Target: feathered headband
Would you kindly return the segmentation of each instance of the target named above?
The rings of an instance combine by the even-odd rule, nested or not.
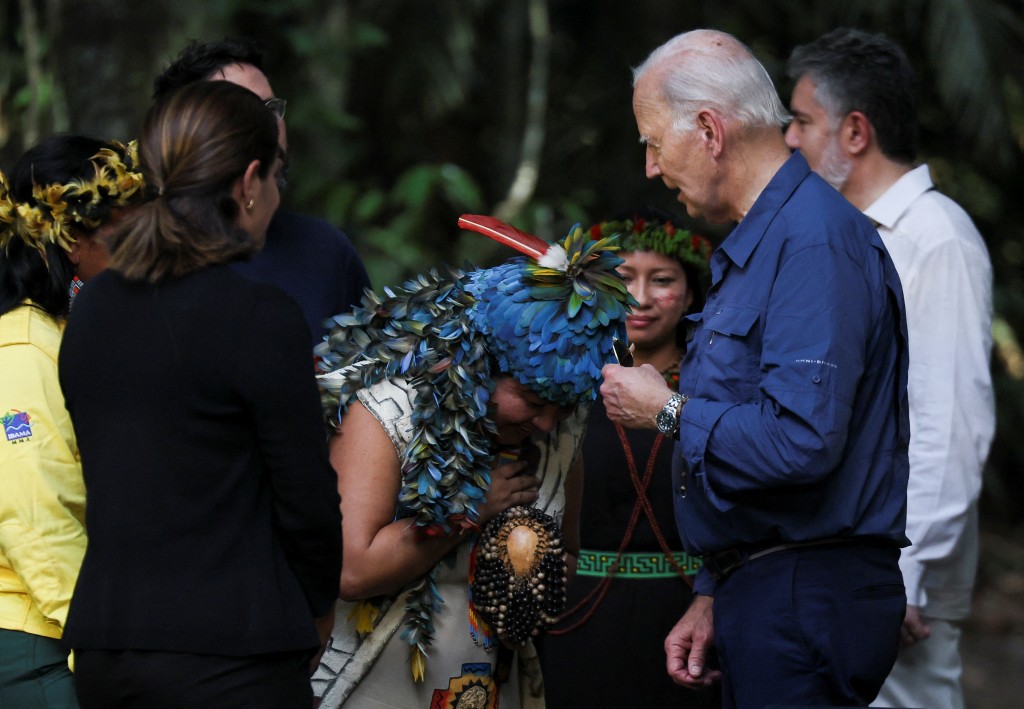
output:
[[[613,220],[598,223],[589,227],[588,231],[592,239],[602,239],[614,234],[620,234],[620,247],[624,252],[643,251],[652,251],[694,266],[703,279],[709,275],[709,264],[712,247],[709,240],[679,227],[671,221],[650,219],[638,215],[629,219]]]
[[[336,316],[327,339],[318,346],[321,394],[327,417],[334,426],[360,389],[397,376],[405,379],[412,391],[411,438],[400,462],[402,478],[395,517],[409,520],[427,534],[448,534],[461,528],[477,528],[478,510],[489,490],[496,427],[490,402],[497,374],[508,373],[547,400],[570,405],[594,398],[602,364],[610,361],[613,337],[625,338],[624,318],[634,302],[614,268],[622,261],[614,255],[614,238],[593,240],[577,225],[562,242],[553,245],[487,216],[463,215],[459,226],[483,233],[526,254],[494,268],[469,272],[432,270],[396,288],[385,288],[383,298],[369,291],[352,314]],[[413,678],[422,681],[427,653],[434,636],[433,618],[441,603],[436,580],[439,565],[407,589],[402,636],[409,645]],[[382,611],[381,598],[362,602],[353,615],[358,632],[369,632]]]
[[[318,346],[321,393],[326,415],[334,426],[359,390],[386,379],[403,376],[417,392],[412,418],[414,435],[402,462],[403,482],[398,501],[398,517],[410,517],[429,532],[449,533],[453,527],[476,525],[477,506],[488,492],[495,424],[487,408],[497,375],[507,373],[549,401],[568,406],[595,398],[601,367],[611,360],[612,339],[625,337],[624,318],[634,301],[614,268],[620,264],[614,237],[594,241],[577,225],[561,243],[550,244],[489,217],[463,215],[459,226],[488,235],[527,254],[490,269],[472,271],[434,270],[409,281],[401,287],[384,289],[385,298],[369,291],[351,314],[336,316],[326,340]]]
[[[624,338],[624,318],[634,302],[615,268],[623,261],[613,253],[619,248],[613,235],[592,241],[577,224],[562,243],[550,244],[489,217],[465,214],[458,222],[462,228],[481,232],[525,253],[529,258],[516,258],[493,268],[470,273],[468,288],[478,302],[471,315],[477,327],[488,339],[490,353],[496,358],[500,371],[511,375],[545,399],[565,406],[596,398],[595,386],[600,380],[601,367],[609,361],[613,338]]]
[[[71,224],[76,224],[87,230],[96,229],[106,221],[112,209],[128,205],[143,195],[144,180],[138,162],[136,141],[132,141],[127,146],[112,140],[109,147],[101,149],[90,159],[94,167],[94,175],[90,178],[75,179],[65,184],[33,185],[31,202],[16,202],[11,193],[6,177],[0,172],[0,248],[5,248],[16,235],[30,245],[42,251],[46,243],[56,244],[68,251],[75,240],[70,231]]]

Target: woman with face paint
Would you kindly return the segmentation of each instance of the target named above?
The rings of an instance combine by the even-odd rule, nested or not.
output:
[[[589,416],[583,456],[585,476],[581,517],[581,546],[577,575],[569,586],[568,612],[543,641],[542,654],[548,706],[563,708],[603,706],[699,707],[718,706],[717,689],[695,692],[675,685],[667,675],[662,642],[691,600],[690,583],[700,561],[682,552],[675,526],[670,478],[671,454],[675,442],[654,430],[626,429],[609,421],[599,397]],[[660,371],[673,389],[678,387],[679,365],[685,351],[687,314],[701,310],[709,271],[710,242],[675,225],[668,216],[647,210],[627,218],[599,223],[589,228],[593,238],[620,233],[624,263],[617,268],[636,302],[625,323],[634,365],[650,364]]]

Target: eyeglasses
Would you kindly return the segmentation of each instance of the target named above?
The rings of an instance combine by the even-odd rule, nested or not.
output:
[[[272,98],[265,101],[265,106],[273,112],[279,119],[283,119],[285,117],[287,102],[284,98]]]

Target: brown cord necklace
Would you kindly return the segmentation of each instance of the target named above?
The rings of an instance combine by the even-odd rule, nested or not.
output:
[[[692,581],[676,560],[655,518],[654,512],[647,495],[647,490],[652,479],[658,452],[666,437],[659,433],[653,444],[641,479],[632,450],[624,428],[619,424],[614,424],[624,451],[631,478],[637,497],[631,516],[614,562],[608,572],[594,588],[572,608],[565,612],[559,620],[560,622],[577,614],[589,604],[589,608],[581,618],[569,627],[548,630],[549,635],[565,635],[581,627],[592,618],[605,597],[616,574],[622,556],[631,541],[642,510],[648,519],[661,549],[680,577],[692,588]]]

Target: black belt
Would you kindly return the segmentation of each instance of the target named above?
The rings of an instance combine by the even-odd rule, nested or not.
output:
[[[741,548],[733,548],[701,556],[703,566],[716,581],[720,581],[739,568],[751,561],[777,552],[801,548],[820,546],[832,546],[858,544],[868,546],[889,547],[896,548],[897,544],[891,540],[866,537],[835,537],[811,541],[752,546]]]

